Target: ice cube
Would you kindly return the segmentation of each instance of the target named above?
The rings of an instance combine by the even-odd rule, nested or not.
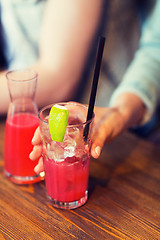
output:
[[[47,155],[49,159],[54,159],[52,160],[60,162],[64,161],[64,149],[62,145],[63,144],[61,144],[57,142],[52,141],[51,144],[47,144]]]
[[[89,157],[89,150],[88,146],[81,143],[82,144],[77,145],[77,146],[75,150],[75,156],[83,160],[84,160]]]
[[[83,128],[81,125],[80,127],[68,128],[66,133],[66,137],[68,134],[73,140],[74,138],[74,140],[76,144],[77,145],[81,144],[83,141]]]
[[[76,145],[76,143],[75,139],[71,138],[73,137],[67,136],[68,137],[64,139],[63,144],[64,149],[71,148],[73,147],[74,149]]]
[[[68,136],[72,138],[73,139],[74,139],[79,135],[79,131],[78,127],[68,127],[66,131],[66,135],[68,139]]]
[[[63,145],[64,143],[64,158],[71,157],[75,155],[75,152],[76,142],[72,137],[68,136],[64,139]]]

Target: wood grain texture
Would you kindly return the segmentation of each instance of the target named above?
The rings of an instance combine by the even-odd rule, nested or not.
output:
[[[149,240],[160,239],[160,147],[139,139],[128,133],[116,139],[113,143],[106,145],[99,160],[91,160],[89,188],[89,197],[88,201],[84,206],[74,210],[63,210],[52,207],[46,200],[46,191],[44,182],[28,185],[19,186],[12,183],[3,175],[3,155],[4,129],[5,121],[1,121],[0,124],[0,239],[25,239],[29,240],[70,239],[94,239],[98,240],[127,239]]]

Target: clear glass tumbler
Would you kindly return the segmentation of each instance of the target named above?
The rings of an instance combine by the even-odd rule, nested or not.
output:
[[[4,157],[4,172],[7,177],[13,182],[19,184],[26,184],[35,182],[39,181],[43,179],[43,174],[38,175],[34,172],[34,168],[38,161],[32,161],[29,159],[29,155],[33,147],[31,143],[32,138],[35,130],[39,124],[38,115],[38,111],[37,106],[34,99],[36,90],[37,78],[37,73],[30,69],[21,70],[11,71],[7,72],[6,76],[8,84],[9,91],[10,97],[10,102],[7,116],[5,132]]]
[[[50,200],[53,206],[60,208],[67,209],[71,209],[79,207],[87,202],[88,194],[88,184],[89,172],[90,156],[91,138],[91,134],[94,116],[90,121],[86,122],[87,112],[88,108],[85,106],[78,103],[70,102],[66,103],[57,103],[69,109],[69,118],[64,139],[62,143],[58,142],[52,141],[49,130],[48,122],[48,118],[50,110],[52,105],[47,106],[42,109],[39,113],[40,129],[43,140],[43,156],[45,175],[46,186],[48,199]],[[87,140],[84,136],[84,130],[86,125],[89,126],[89,130]]]

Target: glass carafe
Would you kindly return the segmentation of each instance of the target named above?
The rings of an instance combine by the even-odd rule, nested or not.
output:
[[[37,80],[37,73],[29,69],[24,70],[9,71],[6,75],[10,97],[10,102],[7,116],[5,132],[4,157],[4,172],[7,177],[13,182],[19,184],[24,184],[33,183],[39,181],[43,179],[43,174],[38,175],[34,172],[34,168],[36,165],[38,160],[36,161],[32,161],[29,159],[29,155],[33,147],[31,143],[32,138],[35,131],[39,124],[37,115],[38,111],[36,103],[34,99],[36,90]]]

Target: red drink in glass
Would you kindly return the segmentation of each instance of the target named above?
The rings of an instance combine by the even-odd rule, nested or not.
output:
[[[13,182],[18,183],[23,183],[23,180],[26,184],[28,182],[30,183],[35,181],[33,177],[37,174],[34,172],[34,168],[37,163],[37,161],[32,161],[29,159],[29,155],[32,150],[33,146],[31,143],[32,138],[35,130],[38,126],[39,124],[38,118],[36,115],[29,113],[18,113],[8,118],[6,122],[5,139],[5,147],[4,152],[5,164],[4,169],[5,167],[5,174],[9,177],[11,177]]]
[[[49,130],[48,122],[48,118],[50,110],[52,105],[44,107],[39,113],[40,130],[43,140],[43,158],[45,174],[45,179],[48,197],[51,202],[53,206],[60,208],[67,209],[73,209],[81,206],[86,203],[88,196],[88,185],[89,171],[90,157],[91,137],[90,139],[94,115],[92,119],[86,122],[87,112],[87,107],[81,104],[70,102],[66,103],[57,103],[60,105],[66,107],[69,111],[69,117],[67,126],[63,142],[57,142],[52,140]],[[86,140],[83,133],[86,126],[89,126],[88,138]]]
[[[90,158],[89,156],[83,159],[84,158],[78,158],[74,156],[72,157],[68,157],[64,159],[64,161],[57,162],[53,159],[50,159],[44,158],[45,173],[46,185],[48,194],[51,198],[61,202],[72,202],[76,201],[80,199],[87,194],[86,189],[88,188],[88,184],[89,166]],[[87,198],[87,195],[85,200],[85,198],[84,197],[84,202]]]
[[[7,71],[6,75],[7,81],[10,98],[10,102],[7,114],[6,125],[5,137],[4,152],[4,172],[7,177],[13,182],[19,184],[26,184],[41,181],[44,177],[43,173],[37,174],[34,172],[34,168],[37,162],[33,162],[29,159],[29,155],[33,147],[31,143],[32,138],[35,130],[39,124],[38,117],[38,109],[35,100],[36,87],[37,83],[38,75],[34,70],[30,69],[24,69],[20,70]]]

